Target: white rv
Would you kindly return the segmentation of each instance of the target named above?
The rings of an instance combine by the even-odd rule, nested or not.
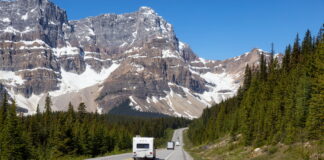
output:
[[[133,138],[133,156],[134,160],[145,159],[155,159],[156,155],[156,151],[154,147],[154,138],[150,137],[140,137],[138,136]]]

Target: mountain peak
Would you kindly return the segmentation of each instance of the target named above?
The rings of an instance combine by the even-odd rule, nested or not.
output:
[[[156,13],[152,8],[145,6],[143,6],[139,8],[139,12],[143,14],[149,15],[156,14]]]
[[[265,51],[259,48],[254,48],[250,51],[254,53],[257,52],[265,52]]]

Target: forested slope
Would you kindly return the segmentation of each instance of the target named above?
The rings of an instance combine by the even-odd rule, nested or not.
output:
[[[152,136],[156,138],[157,145],[164,142],[168,134],[167,130],[186,126],[190,122],[187,119],[167,117],[163,118],[143,118],[126,116],[106,115],[100,115],[96,113],[87,113],[84,103],[79,104],[77,112],[73,110],[73,107],[70,103],[68,112],[55,112],[51,111],[51,101],[50,97],[46,97],[46,111],[42,113],[38,111],[36,115],[24,117],[22,116],[17,116],[15,103],[9,104],[5,96],[4,100],[0,107],[0,160],[15,159],[69,159],[80,156],[91,157],[131,149],[132,145],[132,137],[136,135],[148,136]]]
[[[196,145],[211,143],[226,135],[231,135],[233,139],[240,137],[240,141],[245,145],[261,146],[275,144],[279,143],[290,144],[297,142],[304,142],[312,140],[319,140],[324,138],[324,46],[323,27],[316,37],[312,37],[310,31],[307,31],[301,42],[298,34],[292,46],[288,45],[282,63],[278,63],[277,59],[272,57],[267,62],[262,54],[259,67],[251,66],[246,67],[244,84],[239,90],[236,96],[212,107],[205,109],[201,117],[192,123],[188,131],[188,138]]]

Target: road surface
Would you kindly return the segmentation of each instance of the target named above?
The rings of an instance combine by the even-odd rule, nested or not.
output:
[[[180,146],[176,146],[175,149],[176,150],[172,150],[160,149],[156,150],[157,152],[156,157],[157,155],[157,160],[193,160],[193,159],[188,153],[184,151],[183,146],[183,131],[186,129],[184,128],[180,129],[175,130],[173,136],[172,141],[178,141],[180,142]],[[88,160],[132,160],[132,153],[126,153],[124,154],[116,155],[105,157],[96,158],[90,159]]]

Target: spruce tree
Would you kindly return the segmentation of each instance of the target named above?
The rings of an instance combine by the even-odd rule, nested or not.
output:
[[[51,99],[49,93],[45,99],[45,112],[43,122],[42,120],[43,125],[41,134],[42,140],[43,149],[48,149],[51,145],[52,142],[51,141],[53,128],[52,127],[53,122],[52,113],[52,108],[51,110],[52,103]],[[48,156],[50,155],[45,155]]]
[[[309,104],[309,112],[306,125],[309,139],[314,139],[323,138],[324,127],[324,36],[322,35],[323,37],[318,45],[316,53],[313,59],[314,63],[314,76],[312,86],[312,91],[311,98]]]
[[[285,71],[289,72],[290,71],[291,63],[291,47],[289,44],[286,48],[284,58],[283,56],[283,60],[282,64],[283,63],[282,65]]]
[[[262,53],[260,57],[260,79],[264,81],[267,79],[267,65],[265,57],[266,56]]]
[[[3,129],[2,125],[4,124],[5,118],[6,120],[9,105],[8,103],[7,94],[4,94],[4,96],[2,104],[0,107],[0,132],[2,127]]]
[[[45,102],[45,114],[50,114],[52,111],[51,107],[52,105],[52,101],[50,96],[49,93],[46,97]]]
[[[300,45],[299,41],[300,41],[299,37],[299,33],[298,35],[297,33],[295,41],[293,45],[292,52],[292,59],[293,65],[295,65],[299,62],[300,54]]]
[[[5,123],[4,129],[2,133],[2,140],[1,155],[1,159],[29,159],[31,155],[30,154],[30,149],[25,141],[22,136],[22,129],[19,123],[18,119],[16,115],[16,106],[15,102],[13,102],[9,109]]]
[[[85,103],[81,102],[83,103],[80,103],[78,107],[78,112],[80,113],[84,113],[82,114],[86,113],[86,107]]]
[[[313,52],[313,45],[312,38],[313,40],[310,30],[306,30],[308,31],[305,34],[305,36],[302,43],[302,47],[301,50],[302,54],[306,54],[307,55]]]
[[[245,69],[244,79],[243,86],[243,91],[245,91],[250,87],[252,78],[252,72],[250,67],[249,66],[248,64]]]
[[[74,108],[74,107],[70,101],[68,108],[67,115],[68,113],[67,118],[70,122],[71,123],[73,123],[76,117],[75,115]]]
[[[86,107],[85,103],[81,102],[83,103],[80,103],[78,107],[78,111],[79,121],[82,121],[84,119],[86,112]]]

